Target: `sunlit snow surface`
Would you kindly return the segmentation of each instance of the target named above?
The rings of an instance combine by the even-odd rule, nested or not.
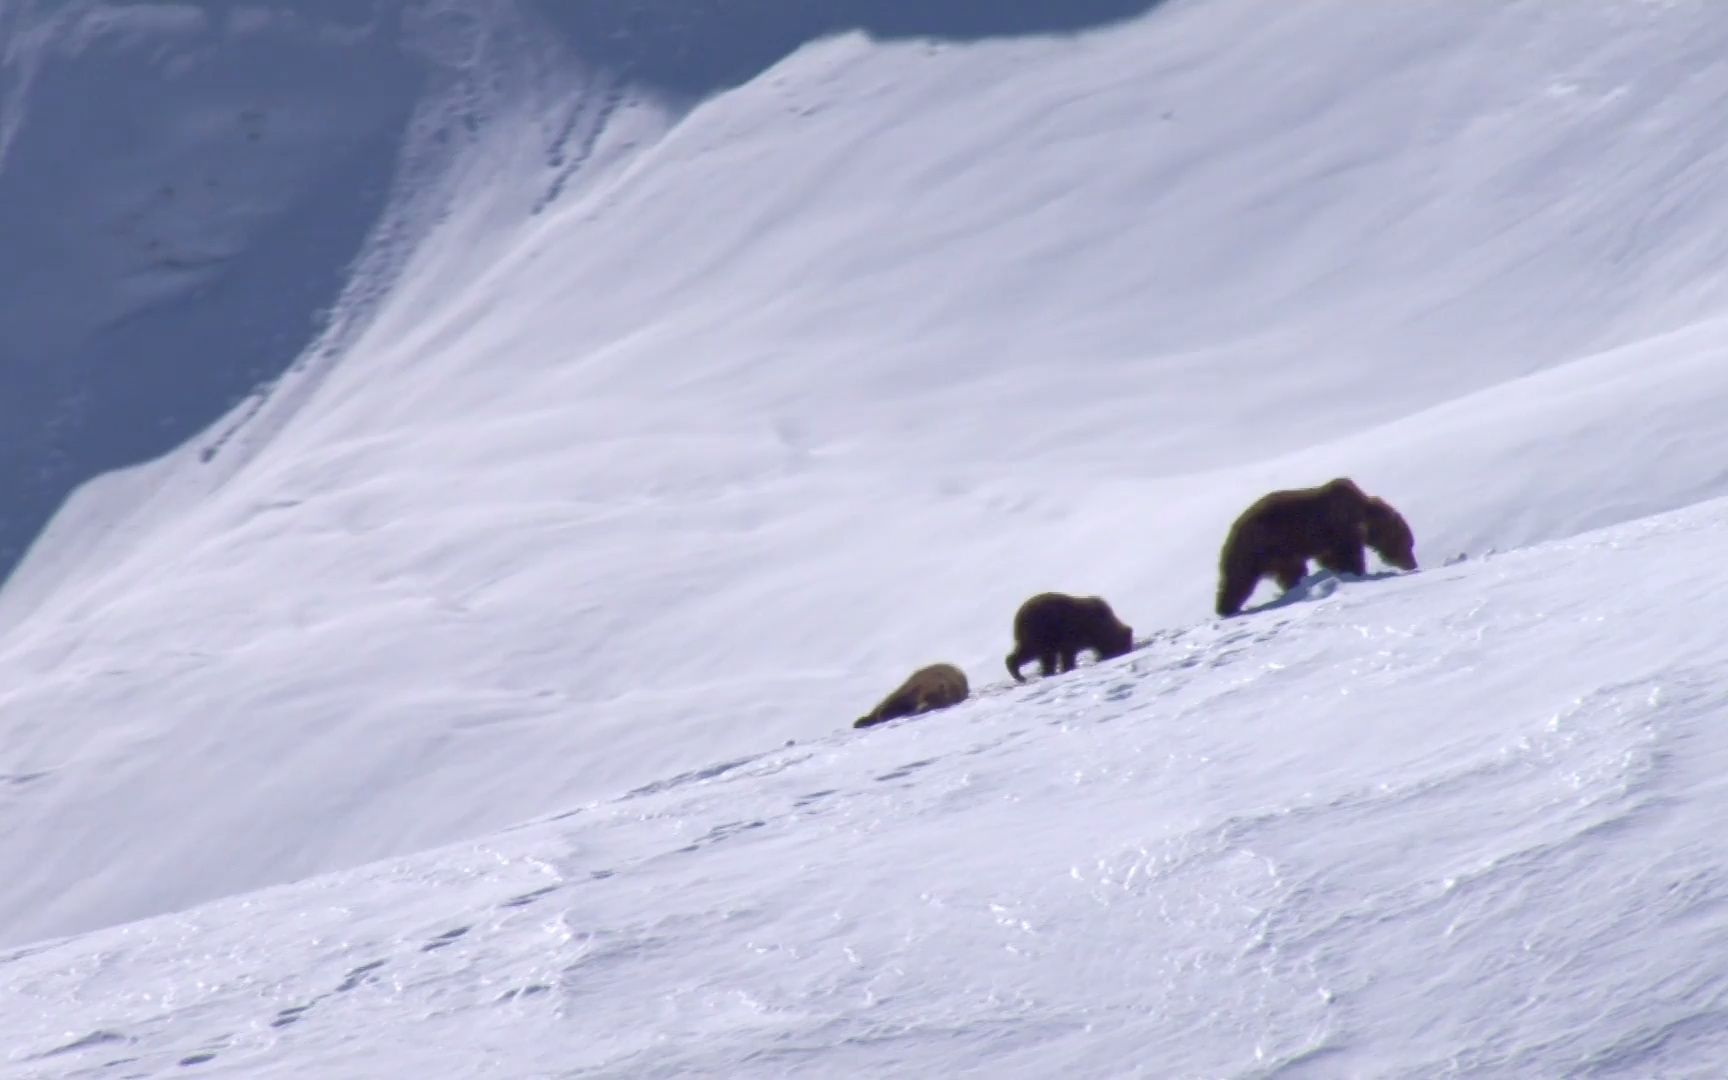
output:
[[[1128,658],[1022,688],[997,683],[952,712],[724,760],[476,843],[396,860],[4,955],[0,976],[11,1076],[157,1076],[202,1061],[201,1076],[681,1076],[948,1075],[1081,1076],[1710,1076],[1728,1056],[1727,875],[1722,861],[1728,644],[1709,630],[1728,595],[1722,574],[1695,572],[1720,542],[1728,508],[1717,504],[1560,544],[1398,578],[1319,583],[1297,602],[1232,621],[1157,633]]]
[[[773,35],[712,62],[737,80],[679,95],[641,66],[632,0],[623,38],[569,36],[561,0],[216,6],[0,0],[0,332],[1,500],[63,446],[53,477],[100,469],[124,447],[81,443],[55,411],[99,390],[157,422],[149,401],[227,409],[128,437],[178,450],[78,488],[0,592],[0,1071],[17,1076],[1704,1076],[1723,1075],[1722,691],[1722,527],[1728,520],[1728,141],[1728,7],[1711,3],[1181,0],[1087,4],[1136,18],[1075,20],[1074,33]],[[1260,493],[1341,475],[1389,498],[1414,523],[1422,572],[1310,586],[1244,619],[1210,619],[1218,546],[1234,514]],[[1045,588],[1106,595],[1144,643],[1130,658],[1019,688],[1002,671],[1014,606]],[[963,666],[978,698],[948,713],[859,733],[849,723],[918,664]],[[751,34],[734,3],[673,8]],[[289,367],[230,410],[258,361]],[[150,395],[93,380],[123,367]],[[98,140],[89,117],[138,121]]]
[[[1236,512],[1264,491],[1350,475],[1411,517],[1423,563],[1563,538],[1728,494],[1727,212],[1707,178],[1728,174],[1719,116],[1728,94],[1728,11],[1714,4],[1365,5],[1356,1],[1181,0],[1078,35],[875,41],[855,33],[812,41],[736,87],[683,103],[603,74],[531,22],[447,15],[433,51],[459,69],[415,105],[403,182],[332,325],[350,327],[264,395],[164,459],[92,482],[73,497],[0,596],[0,773],[41,778],[0,792],[0,945],[81,932],[478,836],[671,774],[841,729],[916,666],[946,659],[980,682],[997,678],[1014,607],[1041,589],[1103,594],[1142,635],[1208,616],[1219,542]],[[295,131],[317,131],[331,98],[314,73],[265,69],[231,96],[296,85]],[[101,52],[70,50],[42,62],[92,98],[151,90],[115,79]],[[214,364],[256,329],[240,313],[172,364]],[[28,123],[77,125],[28,93],[6,100]],[[90,173],[146,187],[160,180],[138,164]],[[144,38],[139,48],[171,68],[180,44]]]

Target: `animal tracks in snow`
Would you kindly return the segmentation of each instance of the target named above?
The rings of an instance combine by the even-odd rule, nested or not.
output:
[[[511,898],[499,904],[499,909],[512,909],[526,907],[558,890],[559,885],[548,885]]]
[[[371,973],[385,965],[386,961],[382,960],[376,960],[361,965],[349,971],[342,981],[336,988],[336,993],[346,993],[355,989],[364,983],[373,981]]]
[[[423,945],[420,951],[429,952],[449,946],[464,936],[470,931],[471,927],[467,926],[459,926],[441,933]]]
[[[591,978],[598,964],[632,962],[643,942],[624,938],[596,951],[579,899],[589,889],[630,891],[651,888],[685,860],[749,858],[747,844],[783,844],[806,829],[850,835],[852,830],[917,810],[925,798],[976,806],[970,775],[1052,724],[1156,724],[1171,695],[1206,689],[1204,673],[1265,647],[1307,616],[1295,610],[1150,633],[1126,656],[1059,676],[986,685],[963,708],[892,725],[893,731],[861,736],[848,729],[806,744],[723,758],[504,834],[521,837],[530,826],[539,832],[538,846],[563,844],[555,880],[502,876],[489,866],[468,881],[514,885],[451,903],[448,892],[411,920],[418,932],[349,941],[354,923],[341,920],[325,931],[348,944],[300,968],[277,984],[266,1009],[258,1009],[251,971],[239,966],[212,982],[233,1011],[215,1036],[189,1037],[158,1013],[135,1023],[119,1016],[43,1043],[36,1060],[103,1069],[106,1076],[160,1076],[207,1066],[244,1068],[241,1057],[277,1040],[304,1039],[307,1031],[354,1023],[354,1010],[454,1002],[458,1010],[560,1008],[572,992],[560,942],[589,942],[575,965]],[[545,958],[500,979],[485,975],[523,948]],[[0,774],[0,785],[29,783],[42,774]],[[31,951],[0,957],[0,964],[31,963]],[[546,870],[544,851],[532,861],[506,863]]]

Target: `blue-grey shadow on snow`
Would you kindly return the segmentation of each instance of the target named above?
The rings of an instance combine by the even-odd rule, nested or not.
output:
[[[1137,18],[1162,5],[1167,0],[583,0],[532,0],[543,18],[566,34],[575,50],[588,59],[675,96],[695,99],[750,80],[808,42],[840,32],[861,31],[881,40],[922,39],[964,42],[1006,37],[1073,34]]]
[[[0,158],[0,585],[69,494],[92,477],[168,454],[282,376],[316,339],[386,205],[410,118],[426,74],[425,61],[401,42],[405,0],[296,0],[283,20],[259,21],[269,6],[183,5],[175,17],[202,20],[202,40],[166,51],[150,34],[94,34],[74,48],[51,53],[27,80],[7,56],[0,56],[0,88],[22,103],[21,120]],[[577,58],[686,103],[745,82],[812,40],[849,30],[880,38],[966,42],[1005,37],[1073,34],[1143,16],[1166,0],[516,0],[567,41]],[[164,122],[215,131],[228,143],[210,172],[197,165],[178,175],[158,156]],[[279,136],[328,115],[329,98],[340,99],[346,132],[320,155],[283,157]],[[274,204],[258,176],[276,167],[298,170],[291,199]],[[212,245],[196,223],[249,221]]]
[[[1332,595],[1344,584],[1361,583],[1405,576],[1408,572],[1392,570],[1378,571],[1362,575],[1340,574],[1324,569],[1305,578],[1294,587],[1275,599],[1254,607],[1244,609],[1243,615],[1268,612]]]
[[[0,546],[0,584],[72,490],[102,473],[148,461],[175,449],[282,375],[316,337],[389,199],[401,145],[424,77],[424,63],[406,54],[383,21],[371,37],[352,41],[304,19],[317,5],[304,5],[299,20],[235,30],[213,13],[189,37],[97,32],[76,47],[49,48],[20,96],[22,122],[0,160]],[[353,31],[368,4],[330,5],[337,27]],[[341,127],[308,135],[307,124],[335,113]],[[0,71],[0,86],[19,73]]]

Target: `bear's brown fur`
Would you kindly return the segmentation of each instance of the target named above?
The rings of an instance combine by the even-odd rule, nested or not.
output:
[[[1403,570],[1416,570],[1413,533],[1404,518],[1384,500],[1366,494],[1349,478],[1338,478],[1318,487],[1272,492],[1257,500],[1235,521],[1222,548],[1216,607],[1219,616],[1237,615],[1262,577],[1272,576],[1287,591],[1304,579],[1311,558],[1335,573],[1364,574],[1366,570],[1365,545],[1374,549],[1387,563]]]
[[[966,699],[969,693],[968,682],[963,672],[952,664],[938,663],[917,670],[872,710],[854,723],[854,728],[864,728],[894,719],[916,715],[955,705]]]
[[[1074,669],[1079,652],[1091,649],[1101,661],[1117,657],[1132,651],[1132,629],[1121,622],[1103,599],[1095,596],[1079,597],[1056,593],[1042,593],[1024,601],[1014,619],[1015,650],[1006,657],[1007,668],[1017,681],[1025,681],[1020,668],[1036,658],[1046,676]]]

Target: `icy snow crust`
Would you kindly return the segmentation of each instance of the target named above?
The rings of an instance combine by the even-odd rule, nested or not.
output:
[[[1728,493],[1724,157],[1728,12],[1706,3],[1459,4],[1178,0],[1054,36],[885,25],[734,56],[686,86],[659,66],[695,37],[587,36],[547,5],[254,6],[216,26],[190,6],[0,3],[0,188],[50,198],[107,173],[99,141],[25,153],[76,99],[137,102],[161,174],[209,166],[199,118],[277,83],[303,138],[248,166],[265,214],[173,218],[277,300],[298,268],[335,267],[329,304],[266,385],[163,456],[82,486],[0,592],[0,822],[0,1054],[20,1075],[55,1075],[133,1056],[144,1073],[209,1051],[237,1069],[476,1070],[933,1071],[993,1060],[1010,1073],[1376,1075],[1484,1068],[1642,1073],[1716,1062],[1712,951],[1723,892],[1705,849],[1713,828],[1715,497]],[[1261,492],[1339,475],[1391,499],[1415,524],[1422,574],[1320,587],[1237,623],[1209,618],[1217,547],[1233,515]],[[1124,661],[1019,690],[1003,683],[1012,610],[1041,589],[1105,594],[1149,646]],[[205,359],[247,367],[254,323],[181,277],[84,277],[51,267],[98,314],[127,299],[177,347],[206,319]],[[859,735],[846,725],[918,664],[963,665],[982,699],[944,716]],[[7,266],[7,335],[64,298]],[[338,64],[377,93],[327,84],[308,41],[400,65]],[[67,13],[103,15],[79,50],[41,29]],[[350,143],[381,187],[328,182]],[[276,68],[239,49],[244,34],[282,34]],[[295,246],[323,221],[349,222],[316,259]],[[136,175],[74,204],[123,210]],[[69,340],[106,341],[93,314],[67,320]],[[0,223],[40,219],[4,201]],[[115,55],[151,58],[122,79]]]

